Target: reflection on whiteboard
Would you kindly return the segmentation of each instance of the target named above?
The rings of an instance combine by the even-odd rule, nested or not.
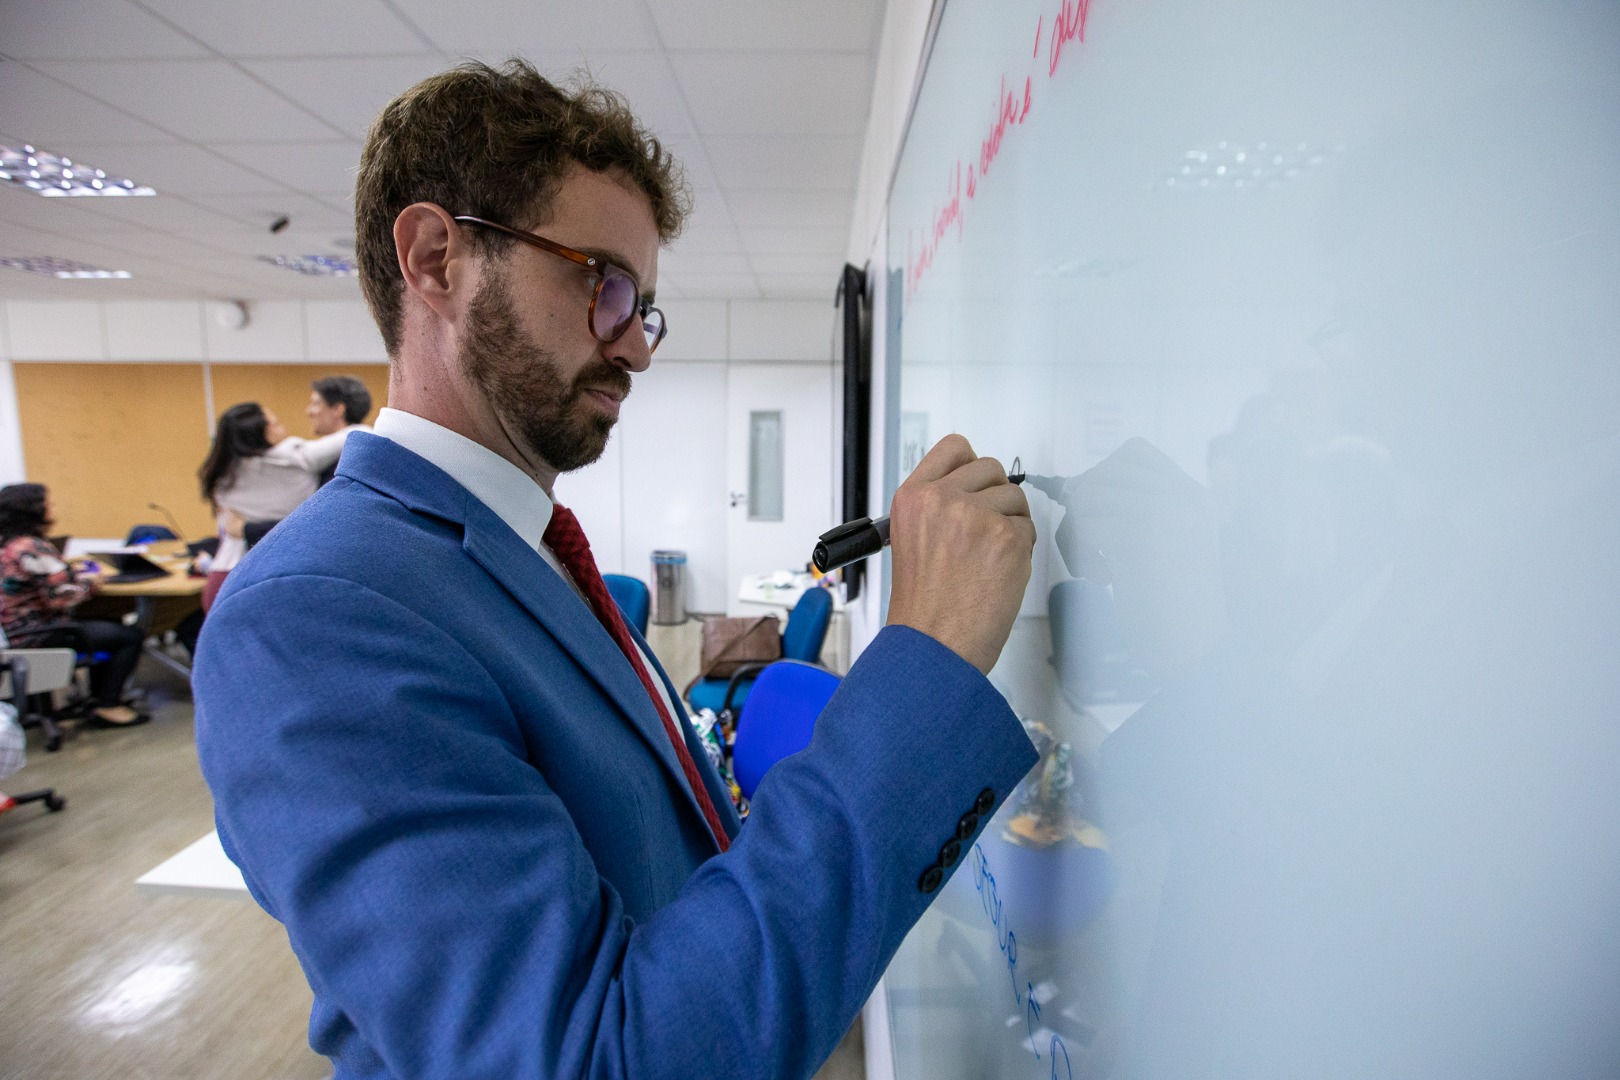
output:
[[[887,363],[897,363],[901,478],[942,434],[961,431],[981,454],[1023,462],[1038,539],[1034,574],[1006,651],[991,676],[1029,728],[1042,757],[896,955],[886,978],[897,1075],[908,1080],[1075,1077],[1132,1079],[1620,1076],[1620,585],[1620,86],[1620,6],[1601,0],[1526,6],[1499,0],[1261,0],[1234,8],[1182,0],[946,0],[890,197],[888,255],[900,312]]]
[[[928,416],[926,412],[909,411],[901,413],[900,424],[900,449],[901,475],[909,475],[921,461],[931,446],[928,437]]]

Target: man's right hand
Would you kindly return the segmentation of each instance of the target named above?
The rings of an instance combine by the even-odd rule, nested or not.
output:
[[[890,527],[893,573],[889,624],[909,626],[936,639],[986,674],[994,666],[1009,634],[1031,574],[1031,558],[1036,534],[1025,495],[1019,486],[1009,483],[1001,464],[992,458],[977,458],[966,438],[953,434],[939,441],[896,492],[891,506]]]

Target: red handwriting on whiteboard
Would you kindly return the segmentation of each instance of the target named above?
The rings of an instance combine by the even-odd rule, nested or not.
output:
[[[1007,89],[1007,74],[1002,74],[997,94],[995,116],[986,135],[980,141],[977,157],[971,157],[965,171],[959,158],[952,168],[945,202],[934,210],[929,224],[919,237],[908,228],[906,260],[906,299],[908,303],[936,258],[942,243],[954,226],[959,239],[964,229],[965,209],[963,195],[971,202],[1000,154],[1011,131],[1028,121],[1034,102],[1033,76],[1026,76],[1021,94]],[[1047,76],[1055,77],[1068,45],[1085,42],[1085,29],[1091,0],[1062,0],[1049,35]],[[1032,59],[1038,60],[1045,15],[1038,17]]]
[[[1083,43],[1090,0],[1063,0],[1062,7],[1056,18],[1050,41],[1048,75],[1055,75],[1061,62],[1065,47],[1074,40]]]
[[[962,197],[963,187],[961,162],[957,161],[952,170],[947,201],[935,213],[929,230],[924,234],[919,248],[914,252],[912,246],[912,236],[908,230],[906,288],[907,299],[915,292],[923,276],[932,264],[941,243],[954,224],[960,238],[963,208]]]

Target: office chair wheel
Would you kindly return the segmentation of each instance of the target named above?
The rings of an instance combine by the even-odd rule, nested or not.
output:
[[[65,798],[57,795],[50,795],[43,801],[48,811],[55,812],[62,810],[65,806]]]
[[[47,752],[54,752],[59,751],[62,745],[63,738],[62,734],[59,730],[54,733],[46,737],[44,741],[44,747]]]

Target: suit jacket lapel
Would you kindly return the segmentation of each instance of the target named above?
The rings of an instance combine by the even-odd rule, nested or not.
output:
[[[547,630],[615,703],[673,779],[689,807],[702,821],[702,812],[690,788],[654,704],[623,653],[589,607],[557,573],[496,514],[439,468],[391,441],[362,433],[351,435],[337,471],[398,499],[409,508],[460,523],[464,531],[463,549],[517,599]],[[670,685],[660,670],[654,675]]]
[[[571,586],[497,516],[479,501],[469,496],[464,549],[498,581],[555,637],[585,671],[616,703],[678,786],[692,812],[702,819],[702,811],[689,785],[655,706],[632,666],[587,603],[574,592]]]

